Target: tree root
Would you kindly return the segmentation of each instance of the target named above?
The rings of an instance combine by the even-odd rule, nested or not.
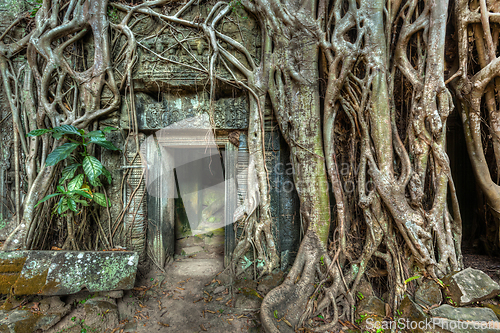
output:
[[[291,269],[284,282],[279,286],[269,292],[265,297],[262,303],[261,310],[261,321],[265,331],[269,333],[294,332],[297,327],[311,296],[315,289],[314,285],[317,272],[321,263],[320,258],[325,257],[326,252],[322,247],[318,238],[309,231],[305,236],[300,247],[295,261]]]

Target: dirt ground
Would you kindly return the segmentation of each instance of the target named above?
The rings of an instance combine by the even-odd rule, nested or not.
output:
[[[176,250],[176,259],[167,268],[165,272],[153,267],[146,271],[140,271],[134,289],[121,294],[105,293],[93,294],[84,292],[61,299],[66,303],[73,303],[76,307],[58,323],[46,332],[53,333],[111,332],[116,333],[135,332],[140,333],[163,332],[260,332],[259,311],[260,303],[265,292],[279,283],[284,274],[279,274],[276,280],[266,279],[260,287],[253,280],[244,278],[234,281],[232,289],[229,275],[223,268],[224,241],[222,236],[208,237],[189,237],[180,241]],[[118,316],[117,321],[109,310],[102,309],[92,314],[88,305],[103,300],[117,304]],[[184,252],[198,249],[202,251],[189,255]],[[102,320],[96,324],[96,320],[92,316],[102,316]]]
[[[488,275],[496,282],[500,282],[500,258],[486,255],[475,254],[473,249],[468,248],[463,248],[463,260],[465,268],[470,267],[480,270],[484,272]]]
[[[186,248],[191,248],[195,246],[201,246],[205,250],[189,256],[182,256],[182,250],[176,252],[178,257],[167,269],[165,273],[153,269],[145,275],[138,281],[136,290],[126,293],[122,299],[134,312],[133,319],[122,326],[135,327],[134,333],[162,332],[259,332],[258,310],[253,309],[235,308],[235,303],[238,298],[240,291],[234,290],[232,295],[230,288],[220,287],[230,283],[225,273],[217,275],[223,270],[223,255],[224,251],[223,240],[215,245],[209,245],[199,242],[197,237],[190,237],[181,244]],[[243,305],[243,301],[236,305]],[[124,307],[119,305],[119,310]],[[218,288],[217,293],[213,292]]]
[[[252,268],[247,269],[250,275],[231,282],[230,273],[223,270],[224,239],[221,235],[210,237],[188,237],[177,243],[175,259],[164,272],[152,266],[139,271],[134,290],[102,293],[90,293],[86,291],[60,298],[65,305],[72,304],[72,309],[57,324],[45,332],[52,333],[104,333],[199,332],[261,332],[259,317],[260,303],[267,292],[282,281],[284,277],[283,273],[278,273],[257,282],[252,279]],[[500,280],[500,258],[478,255],[468,249],[464,249],[464,265],[484,271],[497,282]],[[40,297],[15,298],[20,308],[32,308],[38,304]]]

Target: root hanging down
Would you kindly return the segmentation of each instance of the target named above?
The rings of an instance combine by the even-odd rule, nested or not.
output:
[[[316,1],[241,0],[241,6],[260,28],[258,55],[251,53],[247,45],[223,31],[222,26],[235,16],[234,3],[218,2],[199,12],[200,3],[191,0],[177,6],[169,0],[144,1],[136,5],[104,0],[44,0],[24,36],[14,43],[6,44],[14,28],[29,18],[18,19],[0,35],[0,71],[11,114],[19,163],[14,167],[27,173],[26,183],[16,178],[15,209],[19,224],[4,245],[4,249],[35,248],[46,224],[39,216],[51,210],[48,203],[35,208],[36,203],[56,186],[58,168],[44,166],[47,156],[62,143],[48,137],[24,138],[31,130],[68,124],[80,129],[97,128],[99,120],[118,110],[123,99],[131,122],[129,136],[139,145],[134,99],[134,69],[142,53],[159,62],[172,64],[206,75],[206,89],[212,101],[216,99],[218,82],[248,92],[248,194],[235,213],[233,222],[243,230],[233,253],[233,264],[237,266],[243,257],[253,252],[259,279],[280,267],[270,206],[270,187],[266,167],[263,108],[270,107],[284,139],[289,146],[304,233],[295,261],[283,284],[265,295],[260,315],[266,332],[293,332],[299,328],[319,332],[336,330],[343,321],[353,322],[357,291],[363,281],[387,288],[390,309],[395,312],[408,288],[405,280],[414,275],[436,279],[463,267],[460,246],[462,228],[457,196],[446,151],[447,119],[456,106],[463,120],[466,142],[475,176],[495,219],[500,216],[499,172],[494,170],[500,163],[500,131],[498,90],[500,69],[498,53],[500,7],[490,0],[457,0],[452,7],[448,0],[338,0]],[[136,28],[145,19],[151,19],[190,60],[179,60],[154,49],[144,36]],[[67,235],[65,248],[89,247],[78,239],[84,232],[67,221],[57,222]],[[124,217],[123,210],[107,231],[98,231],[101,244],[110,244]],[[191,51],[188,40],[202,38],[209,44],[208,57]],[[93,57],[78,53],[87,37],[93,38]],[[12,59],[22,51],[28,62],[22,71],[13,65]],[[448,35],[456,28],[457,52],[452,52],[455,41]],[[189,37],[179,37],[179,28],[189,30]],[[108,9],[120,13],[111,21]],[[28,190],[22,199],[21,186]],[[491,150],[485,148],[491,138]]]

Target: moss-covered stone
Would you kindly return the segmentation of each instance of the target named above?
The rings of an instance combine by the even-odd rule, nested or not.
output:
[[[88,252],[66,251],[19,251],[9,252],[0,252],[0,260],[11,262],[10,269],[0,273],[0,291],[17,295],[39,294],[44,295],[64,295],[76,293],[85,287],[90,291],[124,290],[133,288],[135,280],[138,261],[138,254],[134,252]],[[23,267],[19,263],[24,259]]]

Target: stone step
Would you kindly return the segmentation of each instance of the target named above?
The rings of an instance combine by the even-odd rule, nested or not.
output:
[[[180,277],[213,277],[223,269],[223,261],[215,259],[183,259],[176,261],[174,261],[168,269],[172,270],[174,274]]]
[[[184,247],[182,250],[182,254],[186,256],[195,255],[193,254],[199,253],[204,251],[204,249],[200,246],[192,246],[190,247]]]

